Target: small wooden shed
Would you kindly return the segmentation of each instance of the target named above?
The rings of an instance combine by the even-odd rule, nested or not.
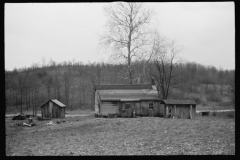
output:
[[[42,118],[65,118],[65,109],[66,105],[65,105],[59,101],[55,99],[52,99],[48,101],[41,106],[42,116]]]
[[[165,110],[165,115],[170,115],[168,116],[172,117],[187,119],[192,119],[196,117],[196,105],[195,101],[191,100],[163,100],[162,103],[164,104]]]

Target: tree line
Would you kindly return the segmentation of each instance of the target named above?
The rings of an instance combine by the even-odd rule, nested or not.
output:
[[[94,104],[95,86],[101,84],[129,84],[129,80],[118,76],[119,72],[125,67],[124,64],[94,63],[84,64],[77,62],[65,62],[57,64],[49,63],[48,65],[38,66],[34,65],[28,68],[15,69],[12,71],[5,71],[5,87],[6,109],[9,109],[19,107],[21,113],[23,108],[25,109],[32,109],[34,115],[36,113],[38,108],[49,99],[57,99],[66,104],[68,109],[85,108],[94,109]],[[228,70],[218,69],[212,66],[206,66],[196,63],[188,62],[186,63],[179,63],[175,64],[174,69],[171,74],[177,77],[172,79],[171,86],[174,88],[184,92],[193,92],[199,85],[203,84],[207,87],[214,84],[222,86],[227,85],[232,86],[235,72],[234,70]],[[146,73],[139,79],[131,83],[136,84],[148,84],[153,83],[154,75],[161,73],[154,70],[158,68],[155,61],[150,61],[145,71]],[[141,73],[142,69],[145,65],[146,62],[141,62],[136,64],[135,71],[137,73]],[[164,91],[159,94],[159,98],[164,98]],[[160,83],[155,82],[155,84],[160,87]],[[171,90],[169,90],[169,94],[171,95]],[[235,92],[235,88],[233,88]]]

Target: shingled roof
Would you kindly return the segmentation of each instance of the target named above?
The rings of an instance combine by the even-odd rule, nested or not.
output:
[[[152,85],[150,84],[141,84],[127,85],[123,85],[120,84],[116,85],[98,85],[96,86],[96,90],[132,90],[147,89],[152,89]]]
[[[196,102],[192,100],[163,100],[163,103],[168,104],[196,104]]]

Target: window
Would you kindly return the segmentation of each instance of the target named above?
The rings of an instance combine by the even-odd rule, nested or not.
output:
[[[153,102],[151,100],[149,103],[149,109],[153,109]]]
[[[125,103],[125,109],[130,109],[130,103]]]

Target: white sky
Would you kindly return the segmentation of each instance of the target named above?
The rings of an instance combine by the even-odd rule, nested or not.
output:
[[[94,62],[107,62],[109,55],[98,51],[99,35],[103,33],[106,18],[103,12],[103,7],[107,3],[5,3],[5,19],[4,23],[5,27],[5,70],[13,70],[14,68],[29,67],[34,63],[42,64],[42,60],[45,59],[47,64],[51,59],[57,62],[70,61],[82,61],[83,63]],[[235,9],[234,2],[168,2],[162,3],[145,3],[145,5],[153,9],[156,14],[153,24],[157,22],[159,31],[168,38],[176,40],[178,44],[184,46],[185,49],[181,52],[180,56],[187,61],[199,63],[205,65],[212,65],[218,68],[221,66],[224,69],[235,69]]]

